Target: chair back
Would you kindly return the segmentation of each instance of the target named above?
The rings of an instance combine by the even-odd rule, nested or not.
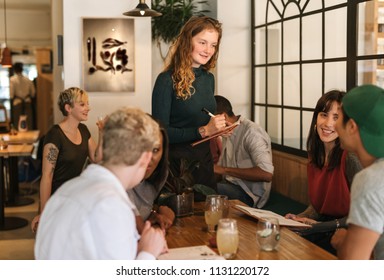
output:
[[[3,132],[9,132],[10,128],[10,123],[9,119],[7,115],[7,111],[5,106],[4,105],[0,103],[0,131]]]

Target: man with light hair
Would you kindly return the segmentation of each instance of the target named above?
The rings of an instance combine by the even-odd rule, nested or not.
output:
[[[154,259],[167,249],[164,233],[159,229],[152,228],[149,222],[146,223],[141,236],[136,231],[135,216],[132,210],[134,206],[125,191],[132,188],[142,180],[152,156],[152,150],[159,141],[159,126],[151,117],[139,109],[129,108],[123,108],[111,114],[105,122],[103,133],[103,161],[101,165],[91,164],[83,171],[81,175],[65,183],[48,201],[42,215],[37,233],[35,247],[35,259]]]
[[[336,124],[336,128],[342,148],[357,155],[364,169],[355,175],[351,188],[351,204],[347,221],[348,230],[343,229],[336,231],[331,241],[340,259],[384,259],[384,183],[383,179],[384,161],[384,89],[373,85],[365,85],[354,88],[342,98],[342,107],[339,111],[339,117]]]

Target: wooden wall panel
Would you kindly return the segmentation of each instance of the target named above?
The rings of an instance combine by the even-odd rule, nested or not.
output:
[[[304,204],[308,204],[307,172],[307,159],[282,152],[274,150],[273,151],[274,176],[272,183],[272,189],[277,192],[289,197]]]
[[[50,71],[43,71],[44,66],[46,68],[52,67],[51,62],[51,50],[46,48],[36,49],[36,66],[38,71],[37,84],[37,127],[40,131],[40,135],[46,134],[53,124],[53,106],[52,91],[53,87],[52,74]]]

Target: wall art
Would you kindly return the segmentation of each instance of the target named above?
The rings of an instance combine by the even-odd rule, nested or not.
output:
[[[82,42],[83,72],[83,88],[89,92],[134,92],[135,90],[134,31],[134,19],[83,18],[83,38]]]

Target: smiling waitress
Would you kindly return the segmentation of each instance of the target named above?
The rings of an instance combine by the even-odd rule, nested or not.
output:
[[[191,18],[183,27],[170,51],[170,59],[163,72],[157,77],[152,96],[152,116],[161,121],[166,128],[170,142],[169,158],[172,165],[179,166],[180,159],[185,158],[189,160],[198,160],[199,166],[194,172],[195,183],[204,185],[216,190],[213,168],[213,160],[210,151],[209,140],[194,147],[190,146],[192,142],[209,136],[223,129],[226,125],[224,115],[218,115],[211,117],[201,111],[205,108],[215,113],[216,105],[214,97],[215,83],[214,76],[209,70],[215,67],[218,56],[220,40],[222,35],[221,22],[206,16],[196,16]],[[195,196],[196,201],[200,199]]]

